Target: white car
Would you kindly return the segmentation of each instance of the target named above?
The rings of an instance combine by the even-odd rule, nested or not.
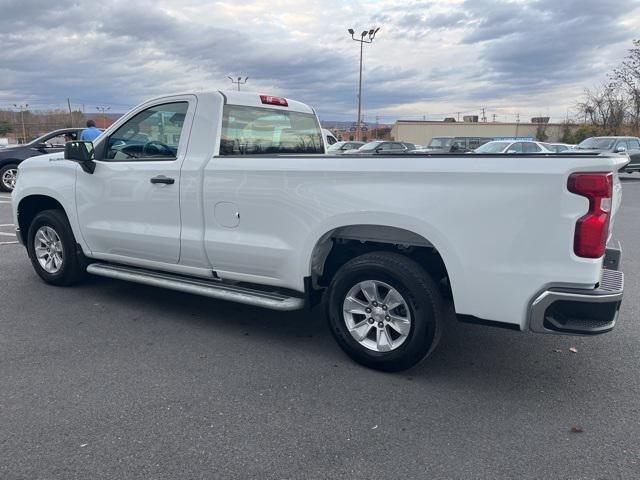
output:
[[[312,107],[292,100],[243,91],[175,94],[146,101],[118,120],[93,142],[68,142],[63,153],[30,158],[21,163],[11,203],[19,241],[24,244],[36,273],[50,285],[72,285],[87,273],[284,311],[316,306],[323,297],[330,329],[340,347],[356,361],[373,368],[395,371],[411,367],[434,351],[451,307],[459,320],[540,333],[597,334],[613,329],[623,293],[623,274],[618,269],[619,251],[606,245],[620,201],[618,171],[629,159],[620,155],[534,155],[485,157],[472,155],[325,155],[320,126]],[[56,291],[51,289],[49,302],[56,302]]]
[[[498,140],[488,142],[475,149],[474,153],[494,154],[537,153],[555,153],[541,142],[533,141],[508,141]]]

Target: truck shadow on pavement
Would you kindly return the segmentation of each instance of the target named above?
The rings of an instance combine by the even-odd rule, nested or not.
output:
[[[108,279],[92,277],[85,286],[90,289],[97,288],[103,296],[123,303],[137,311],[143,311],[144,315],[136,317],[132,321],[149,323],[170,322],[181,329],[194,327],[213,338],[224,336],[231,342],[244,343],[250,354],[265,346],[271,349],[285,348],[290,369],[300,361],[370,378],[375,377],[383,382],[401,379],[432,388],[437,385],[458,388],[461,392],[502,392],[511,396],[536,398],[541,392],[570,394],[573,379],[594,382],[603,381],[592,364],[606,362],[611,334],[595,338],[548,336],[459,323],[450,315],[445,333],[439,347],[430,358],[410,370],[391,374],[374,371],[355,364],[342,352],[334,341],[324,319],[322,305],[310,311],[278,312]],[[265,369],[282,369],[281,360],[275,360],[273,365],[265,365]],[[577,354],[568,349],[577,346]],[[587,356],[581,350],[590,351]]]

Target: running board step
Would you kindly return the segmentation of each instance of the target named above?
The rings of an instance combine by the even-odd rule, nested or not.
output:
[[[295,310],[303,308],[305,301],[301,298],[288,296],[277,292],[264,291],[221,282],[215,282],[177,275],[146,270],[133,267],[99,263],[92,263],[87,268],[87,272],[95,275],[144,284],[224,300],[276,310],[285,311]]]

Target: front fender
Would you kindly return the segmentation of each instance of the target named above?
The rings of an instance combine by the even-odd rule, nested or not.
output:
[[[86,254],[90,252],[83,238],[79,224],[75,202],[75,192],[76,180],[79,168],[77,163],[61,159],[59,153],[29,158],[19,165],[19,172],[16,187],[12,193],[12,206],[14,222],[18,226],[18,212],[21,202],[32,196],[45,196],[56,200],[63,208],[68,219],[76,240]]]

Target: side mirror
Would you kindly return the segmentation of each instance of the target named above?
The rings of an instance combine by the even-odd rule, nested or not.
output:
[[[615,152],[618,153],[622,153],[626,152],[627,148],[621,145],[615,148]]]
[[[93,173],[95,169],[93,146],[93,143],[89,141],[73,141],[65,143],[64,159],[78,162],[85,172],[89,173]]]

